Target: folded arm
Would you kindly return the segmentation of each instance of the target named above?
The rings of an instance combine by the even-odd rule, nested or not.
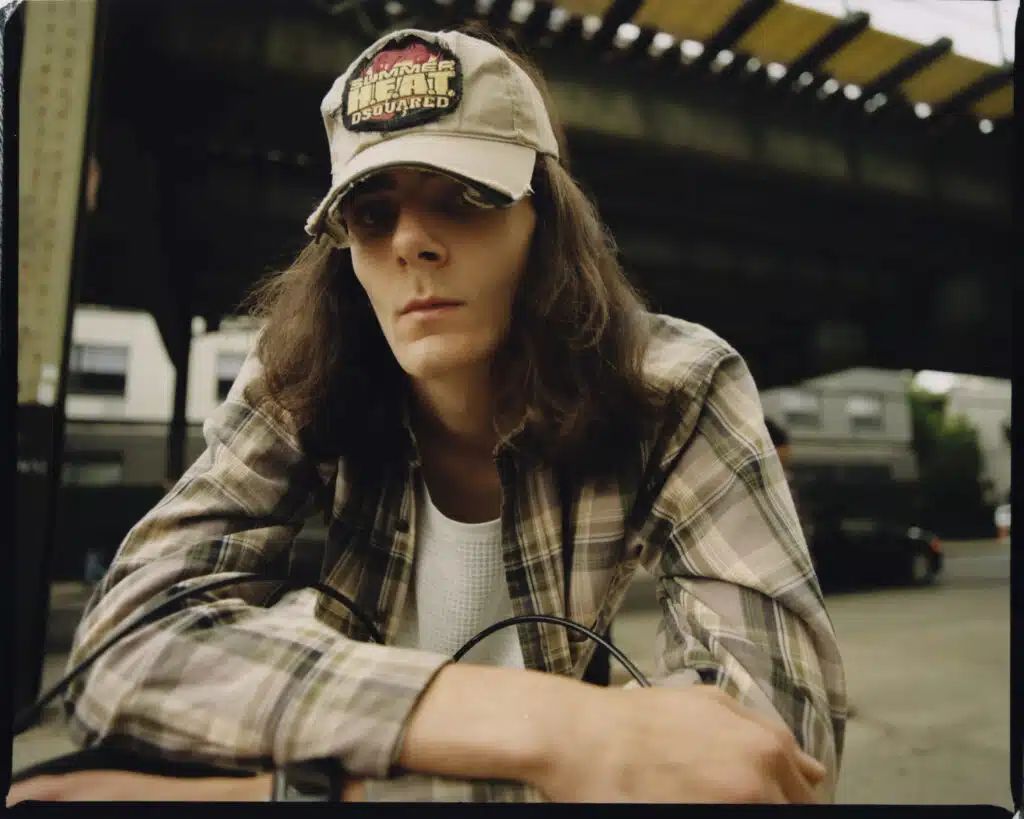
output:
[[[449,656],[350,640],[315,617],[316,592],[294,590],[268,608],[273,585],[248,582],[199,594],[123,638],[68,690],[66,708],[73,737],[82,745],[110,747],[182,761],[253,771],[320,760],[336,760],[348,777],[368,782],[364,792],[372,799],[423,797],[448,800],[521,801],[532,790],[520,784],[544,764],[551,737],[578,683],[533,671],[452,665]],[[305,456],[285,413],[261,395],[257,365],[250,359],[225,402],[204,426],[207,449],[165,499],[130,531],[80,623],[69,662],[74,667],[142,611],[180,590],[247,572],[287,575],[296,562],[309,562],[294,539],[324,494],[325,474]],[[424,772],[394,777],[397,770]]]
[[[311,592],[290,595],[274,607],[265,607],[272,585],[251,583],[199,595],[115,644],[67,693],[67,710],[73,735],[82,745],[105,744],[178,758],[253,769],[323,758],[337,759],[348,770],[368,777],[388,774],[407,717],[420,695],[448,658],[426,652],[383,647],[349,640],[312,617]],[[259,381],[252,368],[240,377],[227,400],[204,426],[207,449],[163,501],[130,531],[78,627],[70,662],[76,666],[119,627],[173,590],[241,572],[288,573],[296,534],[324,494],[324,476],[304,454],[285,413],[268,400],[259,400]]]
[[[671,525],[666,546],[649,556],[648,568],[658,580],[657,591],[663,614],[657,637],[657,676],[651,683],[662,686],[713,684],[747,706],[786,724],[805,752],[824,763],[830,774],[820,791],[828,799],[833,794],[841,756],[846,710],[844,678],[836,638],[821,595],[783,471],[766,430],[756,388],[743,360],[733,352],[715,364],[706,395],[691,403],[696,418],[682,424],[675,451],[680,455],[654,510],[650,526]]]
[[[846,717],[845,683],[834,631],[827,615],[785,479],[766,430],[756,388],[743,360],[733,351],[722,348],[706,358],[707,378],[689,378],[688,383],[701,385],[690,398],[662,460],[670,473],[639,539],[662,544],[646,553],[647,568],[658,578],[658,595],[663,614],[657,634],[657,674],[650,680],[655,687],[670,688],[704,684],[716,686],[739,703],[789,728],[801,749],[825,765],[825,779],[816,787],[820,800],[834,799]],[[475,781],[411,775],[384,781],[366,782],[365,797],[374,801],[537,801],[544,798],[536,789],[511,782]]]

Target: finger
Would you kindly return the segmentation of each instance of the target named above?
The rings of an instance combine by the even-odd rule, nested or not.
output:
[[[818,801],[814,788],[824,780],[828,770],[820,762],[803,751],[799,746],[793,734],[781,719],[775,716],[769,716],[743,705],[727,695],[723,700],[724,704],[738,715],[745,717],[773,738],[778,752],[774,757],[777,771],[773,772],[778,777],[783,796],[786,802],[799,804],[814,803]]]
[[[32,800],[39,801],[53,801],[59,798],[60,784],[56,776],[43,775],[24,780],[12,786],[8,794],[6,803],[8,807],[20,802]]]
[[[826,779],[828,771],[827,767],[818,760],[804,752],[800,751],[797,758],[802,773],[814,784],[819,784]]]
[[[790,758],[785,758],[782,763],[780,774],[780,784],[787,802],[793,804],[815,804],[819,802],[814,785],[799,769],[798,764]]]
[[[773,737],[781,752],[774,757],[777,770],[773,773],[778,779],[778,785],[781,789],[780,797],[786,802],[802,804],[819,802],[814,787],[823,781],[828,773],[826,767],[802,750],[788,726],[776,715],[769,716],[745,705],[719,689],[712,689],[708,693],[738,716],[744,717]]]
[[[818,760],[801,749],[789,727],[777,716],[770,716],[744,705],[731,696],[726,695],[723,699],[723,703],[737,714],[744,716],[762,726],[792,750],[800,769],[804,776],[816,784],[824,780],[827,774],[827,768]]]
[[[802,749],[789,729],[780,722],[762,714],[754,714],[753,719],[773,734],[781,745],[788,758],[792,760],[800,774],[813,785],[819,785],[827,777],[827,769],[825,765]]]

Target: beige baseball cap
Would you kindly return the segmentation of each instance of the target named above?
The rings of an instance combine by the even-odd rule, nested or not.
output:
[[[317,238],[325,233],[340,247],[349,244],[336,207],[353,186],[382,169],[398,166],[420,167],[445,173],[467,183],[472,200],[482,206],[509,204],[528,194],[537,154],[559,155],[557,142],[541,94],[525,72],[498,47],[489,42],[458,32],[403,29],[382,37],[362,53],[334,83],[320,105],[331,154],[332,184],[329,192],[306,222],[306,232]]]

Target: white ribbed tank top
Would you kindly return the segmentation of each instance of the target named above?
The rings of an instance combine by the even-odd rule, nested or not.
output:
[[[513,615],[502,555],[501,519],[480,523],[464,523],[447,518],[434,504],[422,479],[420,487],[412,587],[409,591],[395,645],[452,655],[468,640],[486,627]],[[516,626],[510,626],[486,638],[467,654],[461,662],[476,664],[522,668],[524,663]]]

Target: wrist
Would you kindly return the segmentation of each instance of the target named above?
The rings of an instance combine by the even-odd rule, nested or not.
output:
[[[523,695],[530,698],[529,707],[523,707],[524,714],[523,721],[524,733],[518,755],[510,763],[513,774],[499,778],[513,779],[541,789],[552,771],[556,771],[569,762],[571,757],[585,747],[583,735],[592,694],[599,691],[574,679],[532,671],[530,684],[524,687]]]
[[[574,679],[543,675],[564,685],[553,687],[543,702],[544,715],[536,722],[537,734],[532,741],[532,755],[524,760],[520,779],[550,797],[550,785],[554,777],[562,777],[590,759],[600,750],[594,739],[599,742],[604,739],[603,730],[595,737],[590,726],[596,722],[595,717],[606,714],[610,703],[606,702],[610,690],[583,683]]]
[[[452,777],[519,781],[536,786],[572,747],[572,738],[585,720],[583,709],[590,687],[571,679],[534,671],[451,664],[438,673],[409,716],[397,762],[403,769],[420,773]]]

